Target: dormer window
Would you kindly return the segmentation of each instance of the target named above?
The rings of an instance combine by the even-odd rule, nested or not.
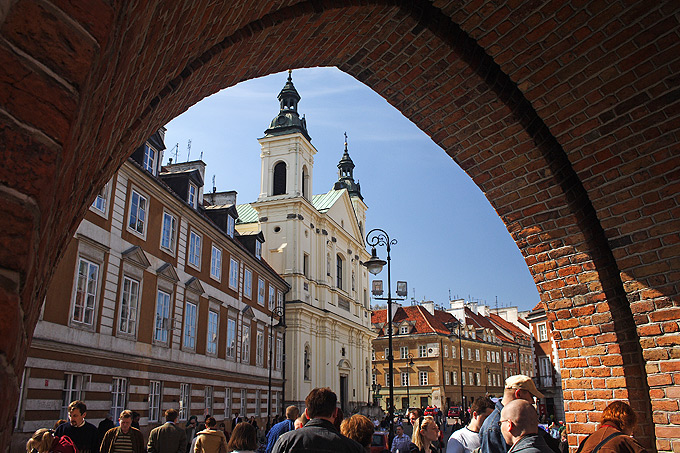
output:
[[[156,175],[156,166],[157,152],[151,147],[145,143],[144,148],[144,154],[143,165],[144,169],[153,175]]]
[[[196,203],[198,191],[198,189],[196,185],[192,183],[189,183],[188,196],[188,203],[194,208],[196,208]]]
[[[227,226],[226,231],[228,236],[232,238],[234,237],[235,223],[235,219],[231,215],[227,215]]]
[[[408,334],[409,332],[409,326],[407,325],[402,325],[400,328],[400,334]]]
[[[256,240],[255,243],[255,254],[256,258],[260,259],[261,258],[262,244],[260,241]]]

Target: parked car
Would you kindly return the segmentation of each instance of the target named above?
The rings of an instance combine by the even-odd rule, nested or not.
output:
[[[436,416],[437,412],[438,409],[434,407],[429,406],[425,408],[424,415],[427,416]]]
[[[372,441],[370,447],[370,453],[389,453],[389,446],[388,441],[389,433],[381,431],[375,431],[372,437]]]
[[[449,408],[448,413],[448,417],[453,418],[460,418],[462,414],[462,407],[458,406],[453,406]]]

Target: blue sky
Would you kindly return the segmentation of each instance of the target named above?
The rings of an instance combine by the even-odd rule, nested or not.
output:
[[[408,297],[448,306],[449,292],[453,298],[470,298],[493,307],[498,297],[498,306],[516,305],[521,310],[530,310],[539,300],[538,293],[521,254],[499,217],[477,186],[431,139],[371,89],[336,68],[315,68],[293,70],[293,82],[301,96],[298,111],[306,116],[308,131],[318,152],[315,157],[313,189],[315,194],[327,192],[337,179],[337,165],[344,148],[344,131],[348,134],[349,153],[355,164],[354,176],[361,184],[362,195],[368,207],[366,231],[378,226],[399,242],[392,249],[392,279],[408,281]],[[218,191],[237,190],[239,204],[256,201],[260,185],[260,148],[257,141],[279,110],[277,95],[285,83],[288,74],[280,73],[240,83],[203,100],[167,124],[165,161],[174,156],[176,143],[180,162],[202,158],[206,163],[206,190],[211,190],[213,174]],[[377,277],[386,281],[386,270]],[[384,247],[377,252],[384,259]],[[188,140],[191,140],[191,151],[188,155]]]

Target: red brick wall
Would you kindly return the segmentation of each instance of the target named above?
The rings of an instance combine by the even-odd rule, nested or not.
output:
[[[4,388],[0,421],[0,443],[7,445],[20,373],[45,288],[68,239],[96,193],[131,150],[159,127],[207,95],[246,79],[293,67],[335,65],[373,88],[428,134],[469,174],[488,197],[521,250],[546,304],[560,356],[571,433],[592,432],[600,411],[611,398],[628,399],[642,417],[637,436],[652,449],[670,451],[679,449],[680,423],[677,416],[680,379],[678,284],[680,277],[678,151],[680,46],[677,2],[553,1],[426,1],[257,0],[232,2],[150,0],[142,2],[17,0],[0,4],[0,139],[3,161],[0,170],[0,335],[0,388]]]

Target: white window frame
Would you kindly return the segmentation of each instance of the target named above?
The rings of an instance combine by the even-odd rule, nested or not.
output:
[[[255,240],[255,256],[257,259],[261,259],[262,251],[262,244],[259,240]]]
[[[156,162],[159,154],[157,150],[156,150],[147,143],[144,144],[143,168],[150,173],[155,176],[157,167]]]
[[[125,335],[132,336],[136,336],[137,326],[137,317],[139,305],[139,300],[141,292],[141,282],[124,274],[121,295],[119,313],[118,332]]]
[[[239,267],[239,263],[235,258],[230,258],[230,268],[229,283],[229,287],[234,290],[238,290],[238,281]]]
[[[407,325],[403,325],[401,326],[400,327],[400,334],[408,334],[409,332],[409,326]]]
[[[410,385],[409,378],[409,373],[407,372],[401,372],[401,386],[408,386]]]
[[[240,415],[245,417],[246,415],[247,417],[247,389],[241,389],[241,400],[240,398],[241,410]]]
[[[274,309],[275,303],[275,288],[274,286],[270,284],[268,288],[268,307],[270,311]]]
[[[80,256],[78,260],[78,263],[74,285],[74,293],[70,320],[77,325],[93,327],[94,323],[98,296],[99,278],[99,271],[100,265],[93,261]],[[83,314],[76,316],[77,309]],[[83,275],[83,265],[87,267]],[[94,269],[94,279],[91,274]]]
[[[232,360],[236,358],[236,330],[237,324],[236,320],[232,318],[228,318],[227,322],[226,349],[226,357]]]
[[[456,357],[456,352],[457,348],[456,346],[452,346],[451,349],[451,355],[452,357],[450,358],[455,359]]]
[[[371,352],[372,361],[376,361],[376,356],[375,349],[372,349]]]
[[[264,366],[264,332],[259,330],[258,329],[256,336],[256,366]]]
[[[190,229],[189,238],[189,246],[187,249],[187,263],[198,270],[200,270],[201,261],[202,241],[202,236]]]
[[[252,300],[252,286],[253,276],[252,272],[249,268],[245,267],[244,271],[243,292],[245,297]]]
[[[384,351],[384,359],[387,360],[389,355],[389,348],[385,348]]]
[[[481,361],[480,351],[477,347],[475,350],[475,357],[476,361]]]
[[[407,359],[409,351],[408,346],[401,346],[400,349],[400,358],[403,359]]]
[[[450,376],[448,372],[446,372],[444,373],[445,377],[445,385],[450,385]]]
[[[90,208],[96,213],[102,217],[107,218],[108,216],[109,196],[110,194],[111,181],[108,181],[97,194]]]
[[[486,361],[488,362],[492,362],[491,355],[491,351],[487,350],[486,353]]]
[[[111,387],[111,414],[116,417],[126,408],[128,395],[128,385],[127,378],[121,377],[113,377]]]
[[[227,226],[226,230],[227,234],[230,238],[234,238],[235,224],[235,219],[231,215],[227,215]]]
[[[179,411],[179,420],[187,420],[190,414],[191,400],[191,383],[180,383]]]
[[[463,386],[467,385],[466,382],[466,375],[464,371],[462,372],[461,373],[461,383]]]
[[[546,342],[548,339],[547,330],[547,326],[545,322],[537,324],[537,332],[538,342]]]
[[[421,358],[427,357],[427,345],[419,345],[418,348],[418,357]]]
[[[176,248],[177,224],[177,217],[167,211],[164,210],[161,228],[160,248],[165,251],[174,256]]]
[[[208,310],[208,322],[207,337],[206,354],[213,356],[217,354],[218,337],[219,327],[219,316],[218,312],[213,310]]]
[[[196,329],[198,304],[190,301],[187,301],[185,305],[184,317],[184,321],[183,345],[185,349],[195,350],[196,342]]]
[[[419,371],[419,384],[420,386],[424,386],[428,385],[428,372],[426,371]]]
[[[191,182],[189,182],[187,198],[188,202],[192,208],[196,208],[197,207],[198,195],[198,189],[197,185]]]
[[[170,309],[172,301],[172,294],[159,288],[157,289],[155,318],[154,327],[154,335],[153,339],[156,344],[168,345],[169,341],[170,321]]]
[[[213,386],[204,386],[204,405],[205,409],[204,413],[213,415],[214,399],[214,390]]]
[[[213,243],[211,250],[211,265],[210,276],[217,281],[221,281],[222,269],[222,248],[216,247]]]
[[[149,207],[148,198],[139,191],[133,188],[130,195],[127,226],[127,230],[136,235],[145,238],[146,236]],[[135,203],[135,196],[137,197],[137,201]]]
[[[258,304],[264,307],[265,305],[265,280],[260,277],[258,277]]]
[[[277,290],[277,307],[282,308],[283,306],[283,292],[279,290]]]
[[[242,326],[242,334],[241,357],[241,361],[244,363],[250,363],[250,336],[251,326],[244,322]]]
[[[86,374],[70,373],[64,373],[64,384],[62,390],[62,404],[60,414],[60,418],[64,419],[68,419],[68,407],[71,402],[77,400],[84,400],[88,384],[90,380],[90,375]]]
[[[149,394],[148,398],[149,404],[149,409],[148,422],[160,422],[161,396],[161,381],[151,380],[149,383]]]
[[[225,421],[226,421],[232,418],[232,388],[229,387],[225,387],[224,408],[224,413]]]
[[[458,376],[457,371],[453,371],[452,374],[452,379],[453,385],[458,385]]]
[[[276,351],[275,368],[276,370],[280,370],[282,369],[283,359],[283,339],[281,338],[276,338]]]

